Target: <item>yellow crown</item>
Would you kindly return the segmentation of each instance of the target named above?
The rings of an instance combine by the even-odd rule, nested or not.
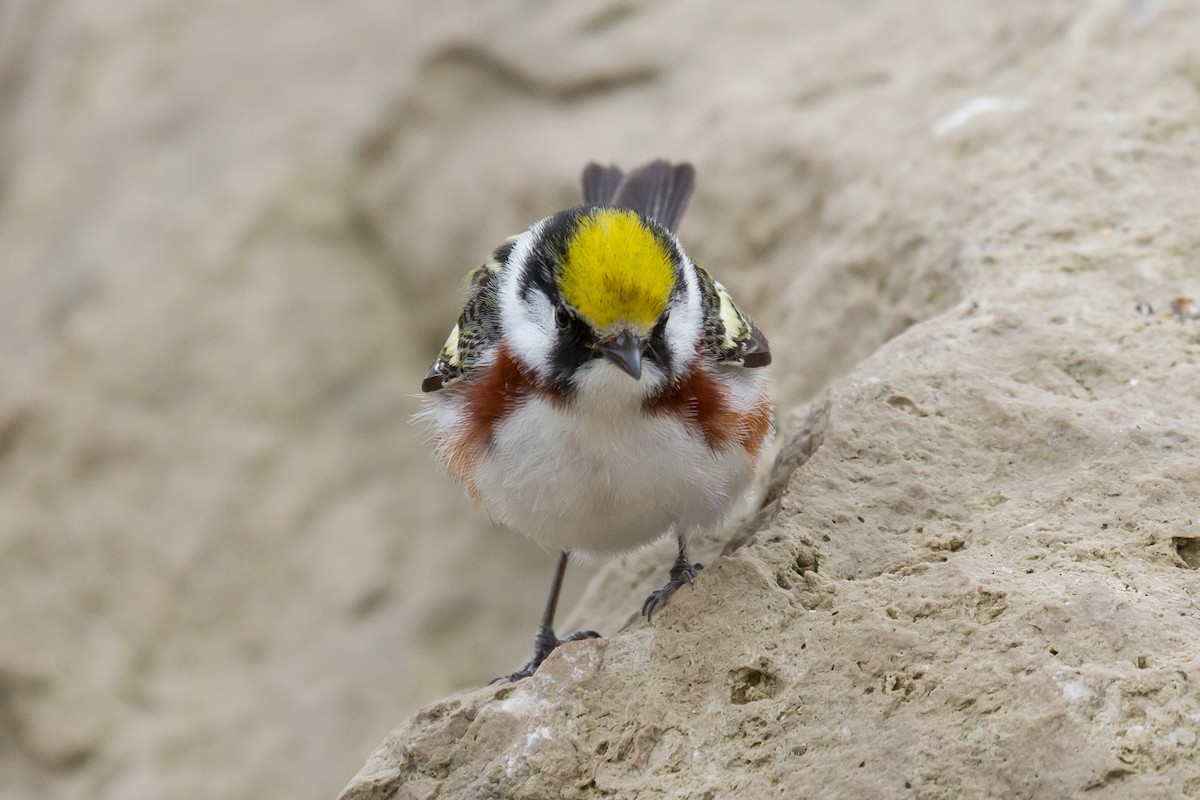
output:
[[[598,330],[605,330],[621,324],[649,331],[666,308],[675,280],[675,271],[671,257],[662,240],[632,211],[614,208],[602,208],[585,212],[567,244],[559,284],[561,296]]]

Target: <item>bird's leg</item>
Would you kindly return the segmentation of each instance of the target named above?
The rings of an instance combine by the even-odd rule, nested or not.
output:
[[[654,612],[663,606],[675,591],[685,584],[691,584],[696,575],[704,566],[699,563],[692,563],[687,555],[685,540],[683,534],[677,534],[678,556],[669,573],[671,580],[662,588],[650,594],[644,603],[642,612],[650,621]]]
[[[558,638],[553,629],[553,622],[568,559],[568,553],[564,550],[560,554],[553,577],[551,589],[544,611],[539,629],[534,639],[534,650],[532,658],[523,668],[506,676],[493,679],[492,684],[502,680],[515,681],[532,675],[553,650],[565,643],[590,638],[597,638],[601,635],[594,631],[576,631],[563,638]]]

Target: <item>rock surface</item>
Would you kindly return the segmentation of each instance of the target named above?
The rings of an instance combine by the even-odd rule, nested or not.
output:
[[[707,106],[664,124],[704,127],[699,218],[686,225],[704,262],[727,264],[774,336],[783,409],[831,379],[828,395],[789,419],[768,502],[735,543],[649,625],[630,613],[656,577],[649,557],[605,568],[582,601],[575,618],[614,635],[562,648],[531,680],[464,693],[423,709],[392,733],[342,795],[346,798],[1062,797],[1171,798],[1200,793],[1200,640],[1198,496],[1200,492],[1200,322],[1175,298],[1198,290],[1200,129],[1200,16],[1184,3],[1006,4],[1004,13],[950,3],[858,8],[852,17],[815,23],[777,8],[771,32],[710,58],[746,59],[740,84],[694,92],[698,60],[667,61],[671,89]],[[714,244],[706,234],[732,224],[742,237]],[[836,376],[875,342],[887,342],[844,377]],[[727,21],[732,42],[749,21]],[[498,45],[476,43],[476,63]]]
[[[692,256],[718,274],[773,339],[783,441],[764,507],[736,532],[733,546],[648,626],[633,614],[671,560],[667,547],[603,567],[571,618],[609,637],[564,648],[529,682],[472,691],[424,708],[388,738],[346,790],[346,797],[1175,796],[1200,791],[1196,498],[1200,491],[1200,321],[1168,312],[1178,295],[1199,294],[1200,13],[1185,0],[971,3],[949,0],[711,4],[614,0],[596,3],[154,3],[138,0],[0,3],[0,796],[18,798],[332,797],[387,729],[415,707],[513,668],[524,658],[552,560],[515,536],[486,527],[453,486],[434,475],[419,432],[405,424],[420,377],[456,311],[455,285],[500,239],[575,198],[578,167],[591,158],[628,164],[663,155],[697,163],[700,187],[680,233]]]

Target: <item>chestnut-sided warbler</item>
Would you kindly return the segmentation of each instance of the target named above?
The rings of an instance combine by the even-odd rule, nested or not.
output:
[[[508,679],[530,676],[558,644],[599,635],[585,630],[559,639],[552,628],[568,554],[590,557],[623,554],[671,533],[678,538],[678,556],[666,585],[646,598],[642,611],[648,618],[701,568],[687,558],[688,535],[722,526],[743,495],[772,428],[772,410],[763,369],[771,360],[767,341],[718,281],[688,258],[674,234],[695,184],[693,167],[659,160],[628,173],[591,163],[583,173],[583,205],[545,218],[506,242],[468,276],[465,307],[421,387],[429,399],[418,417],[431,427],[439,461],[492,518],[561,553],[531,661]]]

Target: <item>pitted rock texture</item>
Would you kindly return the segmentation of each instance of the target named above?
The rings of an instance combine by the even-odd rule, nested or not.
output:
[[[1200,321],[1168,311],[1178,296],[1200,296],[1197,172],[1200,143],[1200,13],[1187,0],[744,2],[453,3],[192,3],[11,0],[0,4],[0,789],[4,798],[278,798],[333,796],[388,729],[422,703],[482,685],[525,659],[553,560],[513,534],[488,527],[449,481],[435,475],[421,432],[407,425],[422,374],[452,324],[461,277],[505,237],[576,199],[578,169],[588,161],[692,160],[699,189],[679,232],[690,254],[720,277],[772,339],[781,430],[778,468],[762,479],[766,503],[706,543],[708,568],[648,626],[635,613],[672,561],[669,544],[602,567],[561,626],[598,628],[607,638],[566,647],[530,682],[465,692],[417,712],[373,756],[347,797],[971,797],[1175,797],[1198,791],[1195,592],[1200,557],[1197,378]]]
[[[1200,65],[1187,41],[1200,35],[1200,16],[1182,3],[1015,4],[991,17],[980,8],[929,2],[918,11],[872,7],[876,17],[803,42],[786,90],[768,81],[756,94],[803,103],[790,143],[775,150],[769,190],[790,215],[761,236],[759,260],[790,265],[744,279],[768,290],[783,399],[806,394],[841,347],[856,350],[869,330],[887,341],[804,409],[784,407],[783,443],[761,512],[751,515],[720,556],[649,625],[630,612],[659,576],[646,556],[603,568],[570,620],[616,634],[564,647],[530,681],[463,694],[424,709],[387,739],[343,793],[344,799],[421,797],[706,798],[737,797],[1184,797],[1200,792],[1200,619],[1196,498],[1200,492],[1200,324],[1173,301],[1198,291],[1200,197],[1190,177],[1200,165]],[[847,64],[854,53],[856,69],[821,88],[799,64]],[[800,117],[819,116],[828,134],[819,140]],[[742,220],[747,252],[758,239],[754,223]],[[796,162],[820,167],[779,174]]]

